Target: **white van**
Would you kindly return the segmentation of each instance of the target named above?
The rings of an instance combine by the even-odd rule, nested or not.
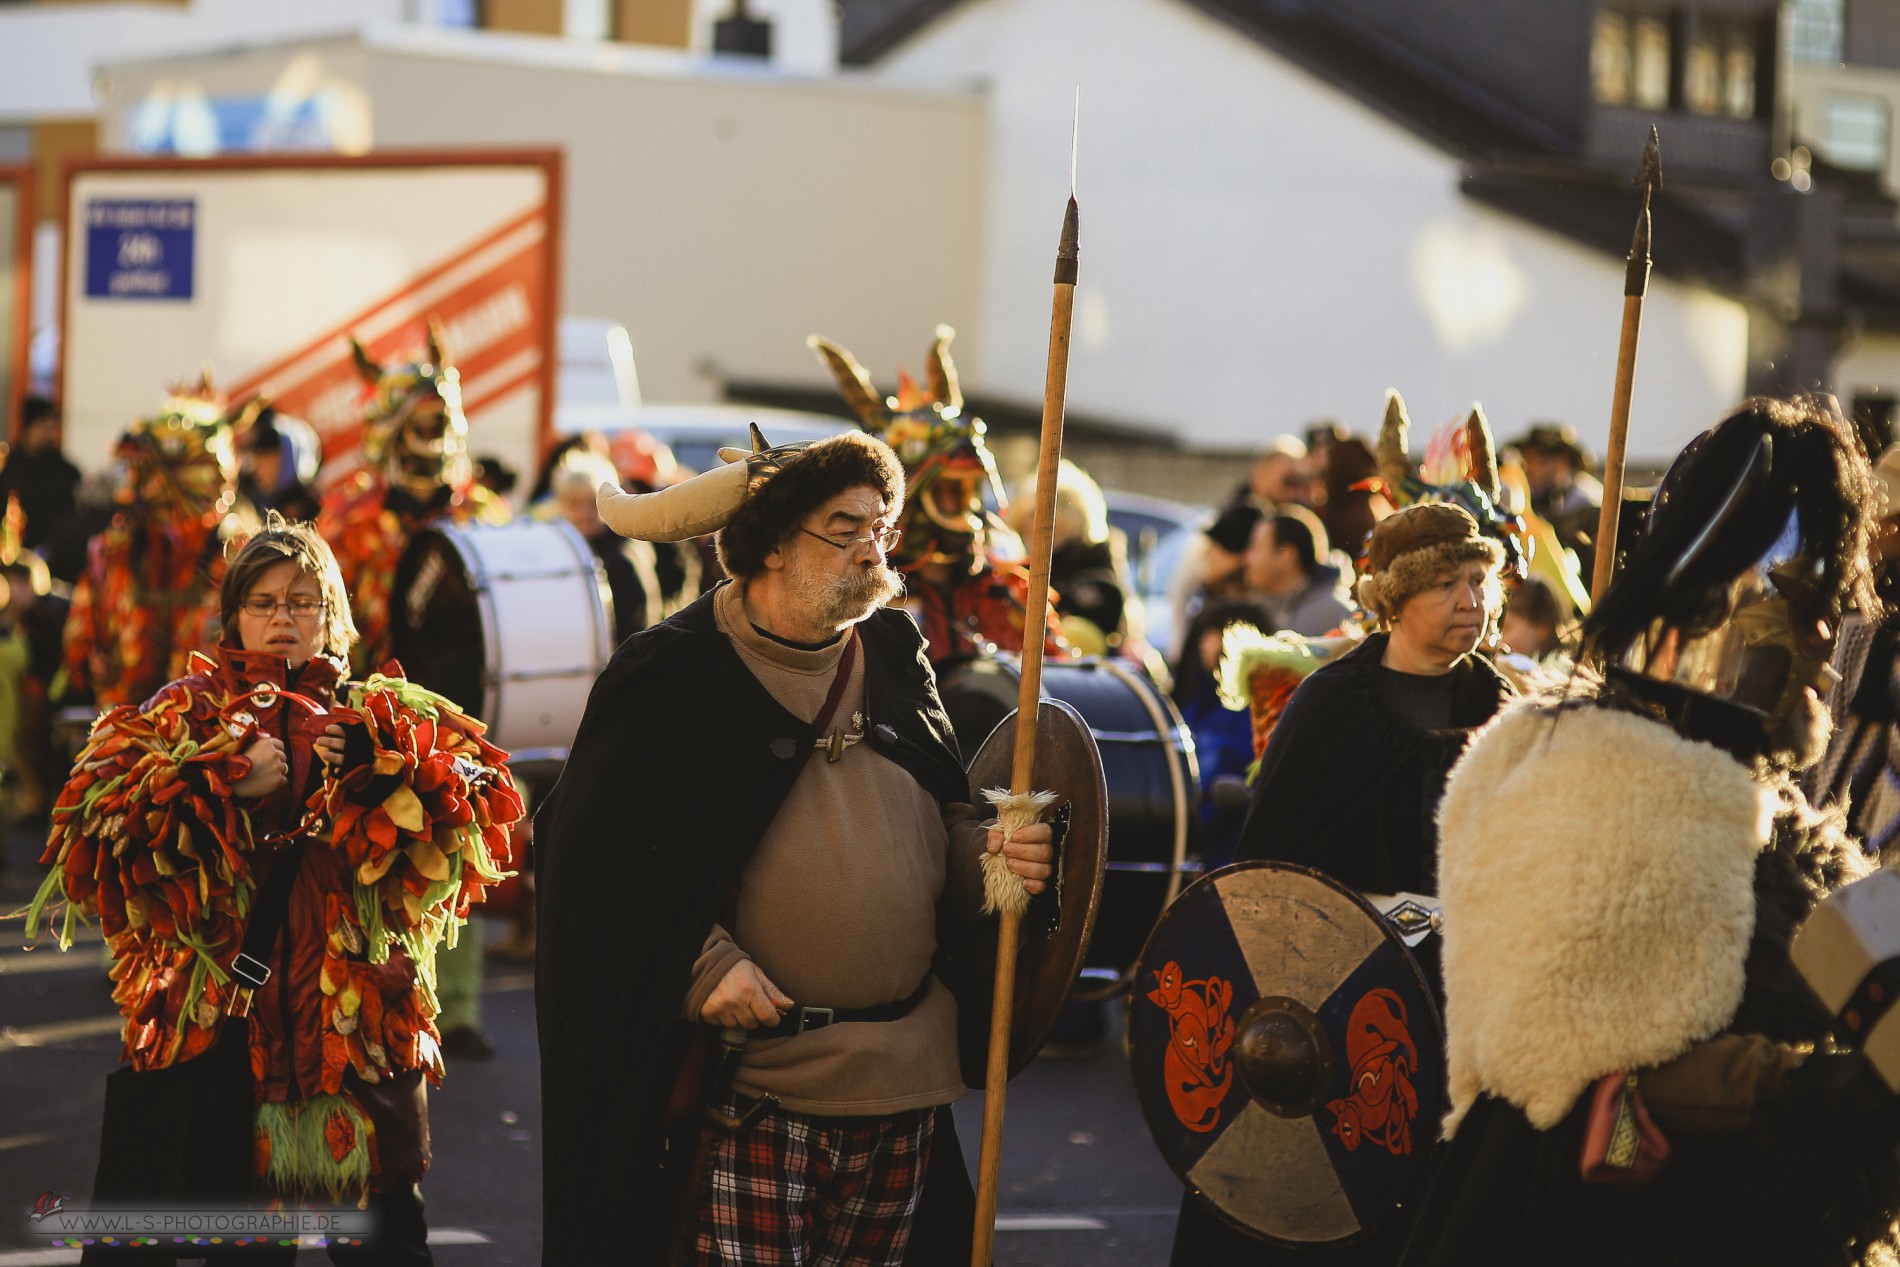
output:
[[[749,424],[756,424],[773,444],[817,440],[855,428],[842,416],[737,404],[646,404],[641,397],[631,344],[625,328],[608,320],[565,316],[560,323],[560,360],[554,423],[556,440],[585,431],[598,431],[610,437],[621,430],[641,429],[669,446],[680,465],[698,473],[718,464],[716,452],[721,446],[749,447]]]

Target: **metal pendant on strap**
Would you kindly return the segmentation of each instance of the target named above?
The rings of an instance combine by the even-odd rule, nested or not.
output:
[[[821,735],[814,743],[815,747],[825,751],[828,764],[840,761],[846,749],[862,741],[864,737],[864,718],[862,712],[854,712],[851,718],[851,727],[849,731],[841,727],[834,727],[828,736]]]

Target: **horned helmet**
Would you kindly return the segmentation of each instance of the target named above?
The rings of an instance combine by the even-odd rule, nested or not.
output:
[[[372,469],[381,471],[389,484],[424,506],[466,486],[473,475],[468,450],[468,425],[463,409],[458,371],[448,361],[438,323],[430,321],[423,359],[379,365],[356,338],[351,338],[352,355],[359,374],[373,388],[364,419],[363,444],[365,463]]]
[[[1425,455],[1416,473],[1410,465],[1408,443],[1411,421],[1399,392],[1388,390],[1384,417],[1376,448],[1380,489],[1396,508],[1422,502],[1457,504],[1472,515],[1483,534],[1497,540],[1505,550],[1501,576],[1508,581],[1525,577],[1535,544],[1524,519],[1510,509],[1498,464],[1493,434],[1481,405],[1474,404],[1466,419],[1443,426],[1428,442]]]
[[[235,495],[237,466],[234,434],[246,428],[265,404],[260,396],[231,411],[207,366],[194,382],[175,385],[163,395],[157,412],[134,422],[121,437],[116,451],[126,470],[122,498],[141,510],[158,518],[188,520],[226,511]]]
[[[897,394],[880,398],[865,370],[850,352],[818,334],[806,340],[830,369],[844,397],[866,431],[896,451],[906,473],[905,505],[901,525],[905,533],[893,556],[893,566],[904,572],[929,563],[950,563],[974,568],[981,561],[990,524],[985,495],[998,511],[1006,505],[998,470],[985,441],[987,428],[981,419],[965,414],[956,371],[948,350],[956,332],[947,325],[938,325],[926,359],[926,376],[922,386],[900,369]]]
[[[1831,398],[1810,396],[1790,400],[1751,398],[1686,446],[1657,487],[1641,537],[1583,628],[1586,651],[1607,666],[1611,679],[1658,710],[1689,737],[1714,743],[1745,759],[1766,758],[1792,767],[1813,758],[1810,715],[1829,679],[1831,651],[1843,617],[1849,610],[1878,615],[1866,553],[1871,534],[1871,476],[1851,429]]]

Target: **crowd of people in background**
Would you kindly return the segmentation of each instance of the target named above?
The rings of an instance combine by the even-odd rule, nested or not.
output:
[[[1371,530],[1404,500],[1383,473],[1372,441],[1329,421],[1271,439],[1250,463],[1246,477],[1192,537],[1166,587],[1173,646],[1154,647],[1129,562],[1129,544],[1110,523],[1104,493],[1081,467],[1065,459],[1059,477],[1051,587],[1068,654],[1121,657],[1140,665],[1173,699],[1195,742],[1201,778],[1200,851],[1211,862],[1230,857],[1246,808],[1246,781],[1265,736],[1238,700],[1218,689],[1223,637],[1236,625],[1313,640],[1357,630],[1355,585]],[[56,717],[96,702],[61,667],[73,584],[84,567],[87,542],[110,524],[116,497],[109,474],[87,478],[62,449],[61,419],[53,401],[29,396],[0,478],[0,504],[8,507],[0,554],[7,582],[0,608],[0,804],[8,815],[42,816],[63,772]],[[572,524],[598,559],[613,603],[615,643],[677,611],[719,581],[723,571],[705,540],[655,544],[627,539],[602,524],[593,495],[603,482],[646,493],[684,476],[665,444],[630,431],[568,435],[549,451],[530,483],[493,457],[476,459],[475,476],[494,505]],[[1502,448],[1507,510],[1543,522],[1572,575],[1588,579],[1602,491],[1590,456],[1569,426],[1538,422]],[[238,436],[235,508],[247,522],[275,510],[294,522],[318,515],[322,441],[310,425],[265,407]],[[1565,672],[1583,612],[1567,590],[1532,574],[1514,585],[1486,649],[1515,673],[1541,666]],[[1895,681],[1892,629],[1862,634],[1872,668],[1838,693],[1837,711],[1881,719],[1900,712],[1881,692]],[[1010,491],[997,527],[1027,538],[1034,476]],[[511,957],[532,956],[532,931],[516,928],[505,941]],[[1875,763],[1863,753],[1856,766],[1830,776],[1849,783]],[[1872,810],[1885,824],[1900,824],[1898,807]]]
[[[1272,439],[1252,460],[1246,478],[1193,536],[1167,586],[1173,647],[1153,647],[1129,561],[1129,543],[1110,524],[1102,491],[1079,465],[1062,462],[1051,585],[1063,636],[1072,654],[1120,656],[1138,663],[1174,698],[1195,738],[1202,773],[1204,822],[1218,855],[1221,836],[1218,783],[1244,775],[1255,757],[1245,712],[1222,703],[1215,685],[1222,633],[1236,624],[1316,638],[1350,627],[1356,603],[1352,589],[1367,537],[1399,500],[1383,479],[1373,444],[1330,421]],[[109,473],[87,478],[62,449],[61,419],[55,402],[35,396],[25,399],[15,443],[0,470],[0,504],[9,507],[0,553],[8,582],[0,613],[0,800],[12,814],[42,815],[59,774],[53,720],[61,708],[94,702],[62,673],[60,648],[74,583],[84,568],[87,542],[110,524],[117,496]],[[611,436],[591,431],[565,437],[551,449],[523,492],[517,473],[495,458],[476,458],[473,475],[492,503],[571,523],[599,560],[613,602],[615,642],[677,611],[721,579],[718,560],[703,541],[656,544],[626,540],[603,525],[595,508],[594,490],[605,481],[642,493],[677,481],[683,474],[665,445],[633,430]],[[1506,459],[1520,474],[1521,511],[1547,521],[1577,574],[1588,577],[1601,492],[1589,456],[1568,426],[1538,422],[1507,448]],[[235,511],[248,522],[274,510],[294,523],[318,514],[323,444],[314,427],[266,407],[238,436]],[[1533,577],[1513,590],[1492,650],[1538,663],[1565,656],[1582,613],[1551,585]],[[1026,539],[1034,476],[1015,488],[1000,522]]]

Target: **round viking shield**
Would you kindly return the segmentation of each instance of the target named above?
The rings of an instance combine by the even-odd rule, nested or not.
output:
[[[1101,897],[1107,838],[1107,796],[1101,758],[1088,724],[1069,703],[1044,697],[1040,702],[1033,787],[1056,792],[1059,799],[1043,818],[1054,823],[1057,852],[1055,882],[1033,898],[1021,924],[1010,1037],[1009,1074],[1012,1078],[1031,1062],[1044,1044],[1083,966]],[[987,919],[945,936],[940,955],[944,978],[957,995],[959,1056],[965,1083],[976,1090],[985,1083],[996,960],[996,924]],[[968,768],[972,802],[981,812],[990,804],[981,794],[987,788],[1008,788],[1012,776],[1016,714],[1013,710],[991,733]]]
[[[1290,1246],[1352,1241],[1379,1229],[1413,1194],[1436,1140],[1445,1097],[1441,1021],[1426,979],[1394,928],[1364,898],[1321,873],[1289,864],[1248,861],[1198,880],[1170,906],[1143,949],[1131,1000],[1127,1042],[1140,1103],[1152,1136],[1177,1176],[1224,1220],[1255,1237]]]

